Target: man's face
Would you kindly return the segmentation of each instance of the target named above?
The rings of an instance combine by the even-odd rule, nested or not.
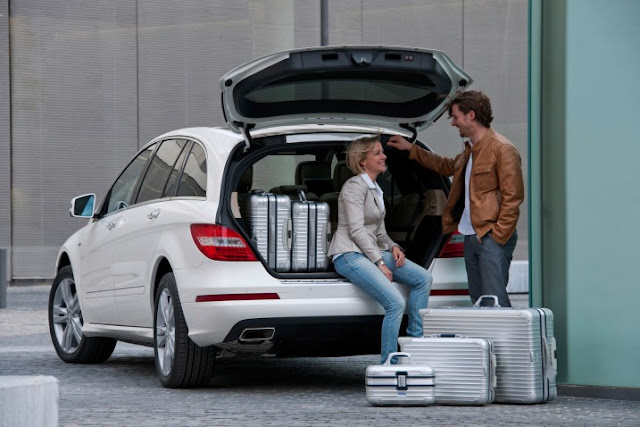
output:
[[[475,114],[472,110],[465,114],[459,108],[457,104],[454,104],[451,109],[451,125],[457,127],[459,131],[460,137],[470,137],[471,135],[470,131],[473,124],[473,119],[475,118]]]

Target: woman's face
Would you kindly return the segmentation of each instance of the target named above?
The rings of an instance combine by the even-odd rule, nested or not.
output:
[[[361,165],[365,171],[370,177],[375,178],[381,173],[385,172],[387,168],[385,161],[387,157],[384,153],[382,145],[379,141],[374,144],[373,148],[367,152],[365,158],[361,161]]]

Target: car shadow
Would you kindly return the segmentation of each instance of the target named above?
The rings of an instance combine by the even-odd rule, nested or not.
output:
[[[377,355],[369,356],[333,357],[314,358],[310,357],[298,358],[279,358],[267,356],[224,358],[216,359],[214,375],[207,388],[226,389],[254,389],[295,388],[308,390],[340,387],[354,389],[363,388],[366,367],[377,362]],[[115,377],[124,375],[138,384],[160,385],[156,375],[153,349],[143,348],[135,355],[115,352],[107,362],[99,365],[93,365],[96,370],[106,371]]]

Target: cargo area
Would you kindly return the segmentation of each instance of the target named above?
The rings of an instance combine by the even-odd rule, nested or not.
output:
[[[229,180],[232,188],[227,189],[229,206],[221,209],[223,214],[221,219],[239,231],[273,275],[310,275],[306,272],[269,268],[264,249],[259,252],[257,243],[252,237],[251,226],[246,207],[252,193],[263,193],[288,196],[293,203],[301,198],[327,205],[329,212],[329,232],[333,233],[338,223],[338,197],[343,183],[353,175],[344,162],[347,143],[361,135],[329,135],[308,134],[304,135],[274,136],[253,140],[248,150],[240,147],[233,155],[227,169],[234,178]],[[408,152],[385,147],[388,170],[377,179],[378,183],[384,192],[386,214],[385,223],[388,234],[403,247],[408,258],[427,268],[443,246],[445,238],[441,232],[441,215],[449,188],[449,181],[408,159]],[[328,262],[326,268],[317,270],[313,274],[327,277],[336,276],[332,264]],[[390,135],[382,135],[383,146]],[[328,235],[326,245],[330,241]]]

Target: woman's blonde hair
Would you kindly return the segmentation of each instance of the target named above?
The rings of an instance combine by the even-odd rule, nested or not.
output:
[[[367,153],[373,148],[376,143],[380,141],[380,133],[373,136],[369,136],[361,137],[351,142],[347,148],[346,153],[346,165],[351,171],[353,173],[357,175],[364,173],[365,171],[360,163],[366,158]]]

